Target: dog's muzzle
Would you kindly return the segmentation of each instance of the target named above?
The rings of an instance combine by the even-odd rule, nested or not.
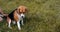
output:
[[[22,12],[21,17],[24,18],[25,18],[25,16]]]

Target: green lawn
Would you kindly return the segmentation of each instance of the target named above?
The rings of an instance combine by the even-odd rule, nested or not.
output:
[[[21,5],[25,5],[27,7],[28,11],[28,14],[27,12],[25,22],[23,26],[20,27],[23,28],[19,31],[17,28],[17,25],[13,25],[12,23],[12,28],[14,29],[9,29],[6,24],[6,19],[3,20],[3,22],[0,22],[0,32],[60,32],[60,0],[0,0],[0,6],[3,10],[4,12],[9,14],[10,13],[16,8]]]

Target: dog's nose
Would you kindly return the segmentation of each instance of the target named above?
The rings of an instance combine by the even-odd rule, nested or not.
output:
[[[24,18],[23,15],[22,18]]]

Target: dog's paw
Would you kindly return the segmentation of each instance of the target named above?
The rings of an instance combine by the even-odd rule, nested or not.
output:
[[[18,30],[21,30],[21,28],[18,28]]]
[[[12,29],[12,27],[9,27],[9,29]]]

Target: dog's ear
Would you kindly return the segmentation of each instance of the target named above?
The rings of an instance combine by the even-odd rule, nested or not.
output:
[[[20,13],[20,9],[18,8],[16,9],[17,13]]]

